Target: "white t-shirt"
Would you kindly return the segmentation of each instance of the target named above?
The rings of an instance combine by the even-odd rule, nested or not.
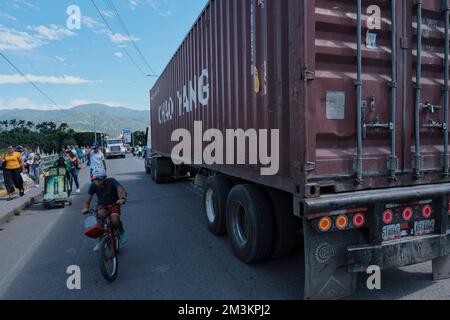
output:
[[[92,152],[90,155],[90,165],[91,169],[103,168],[104,169],[103,161],[105,160],[104,154],[101,152],[97,152],[99,153]]]
[[[28,157],[27,161],[26,161],[28,165],[33,165],[34,161],[35,154],[34,153],[30,153],[28,156]]]

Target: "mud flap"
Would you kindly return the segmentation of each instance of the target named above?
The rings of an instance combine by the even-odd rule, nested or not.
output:
[[[360,231],[356,230],[334,233],[328,233],[320,234],[316,231],[308,220],[304,219],[305,270],[305,299],[312,300],[327,300],[340,299],[351,295],[356,291],[357,277],[357,273],[348,273],[348,259],[347,248],[351,246],[363,244],[364,238]]]
[[[445,256],[436,259],[432,261],[433,278],[435,281],[439,280],[450,279],[450,256]]]

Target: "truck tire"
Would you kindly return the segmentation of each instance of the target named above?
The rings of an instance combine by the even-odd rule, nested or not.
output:
[[[271,254],[273,242],[273,227],[271,207],[264,192],[254,185],[238,185],[233,188],[229,195],[227,203],[227,214],[226,218],[228,235],[231,246],[237,257],[246,264],[252,264],[266,260]]]
[[[231,189],[231,183],[223,176],[219,176],[208,177],[204,193],[203,200],[204,210],[207,220],[208,228],[211,233],[217,236],[221,236],[226,234],[226,215],[227,199]]]
[[[297,222],[295,217],[293,214],[293,208],[292,199],[289,195],[282,192],[269,189],[267,193],[270,199],[273,216],[274,234],[274,238],[271,256],[272,259],[277,259],[282,258],[292,253],[297,244],[298,235],[297,234]]]
[[[160,159],[156,158],[154,160],[154,164],[152,172],[153,174],[153,179],[156,184],[160,184],[164,183],[165,179],[165,177],[162,173],[161,175],[161,166],[160,168],[161,163]]]
[[[147,163],[146,161],[144,165],[145,167],[145,171],[147,174],[151,174],[152,173],[150,168]]]

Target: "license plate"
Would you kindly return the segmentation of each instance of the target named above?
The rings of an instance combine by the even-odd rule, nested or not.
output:
[[[401,225],[399,224],[395,225],[390,225],[383,227],[382,234],[383,241],[387,241],[401,238]]]
[[[428,220],[420,221],[415,222],[414,231],[415,236],[418,236],[427,235],[435,232],[435,221],[433,218],[432,220]]]

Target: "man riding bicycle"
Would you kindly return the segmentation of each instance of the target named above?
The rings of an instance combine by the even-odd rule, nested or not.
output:
[[[127,192],[117,180],[113,178],[108,178],[105,170],[98,168],[93,171],[92,183],[89,189],[87,198],[85,199],[82,213],[87,214],[94,195],[97,195],[98,217],[101,219],[106,218],[109,213],[113,224],[120,234],[120,244],[125,245],[128,241],[128,237],[121,221],[121,205],[125,204],[127,200]],[[93,251],[97,252],[100,248],[100,244],[97,244]]]

